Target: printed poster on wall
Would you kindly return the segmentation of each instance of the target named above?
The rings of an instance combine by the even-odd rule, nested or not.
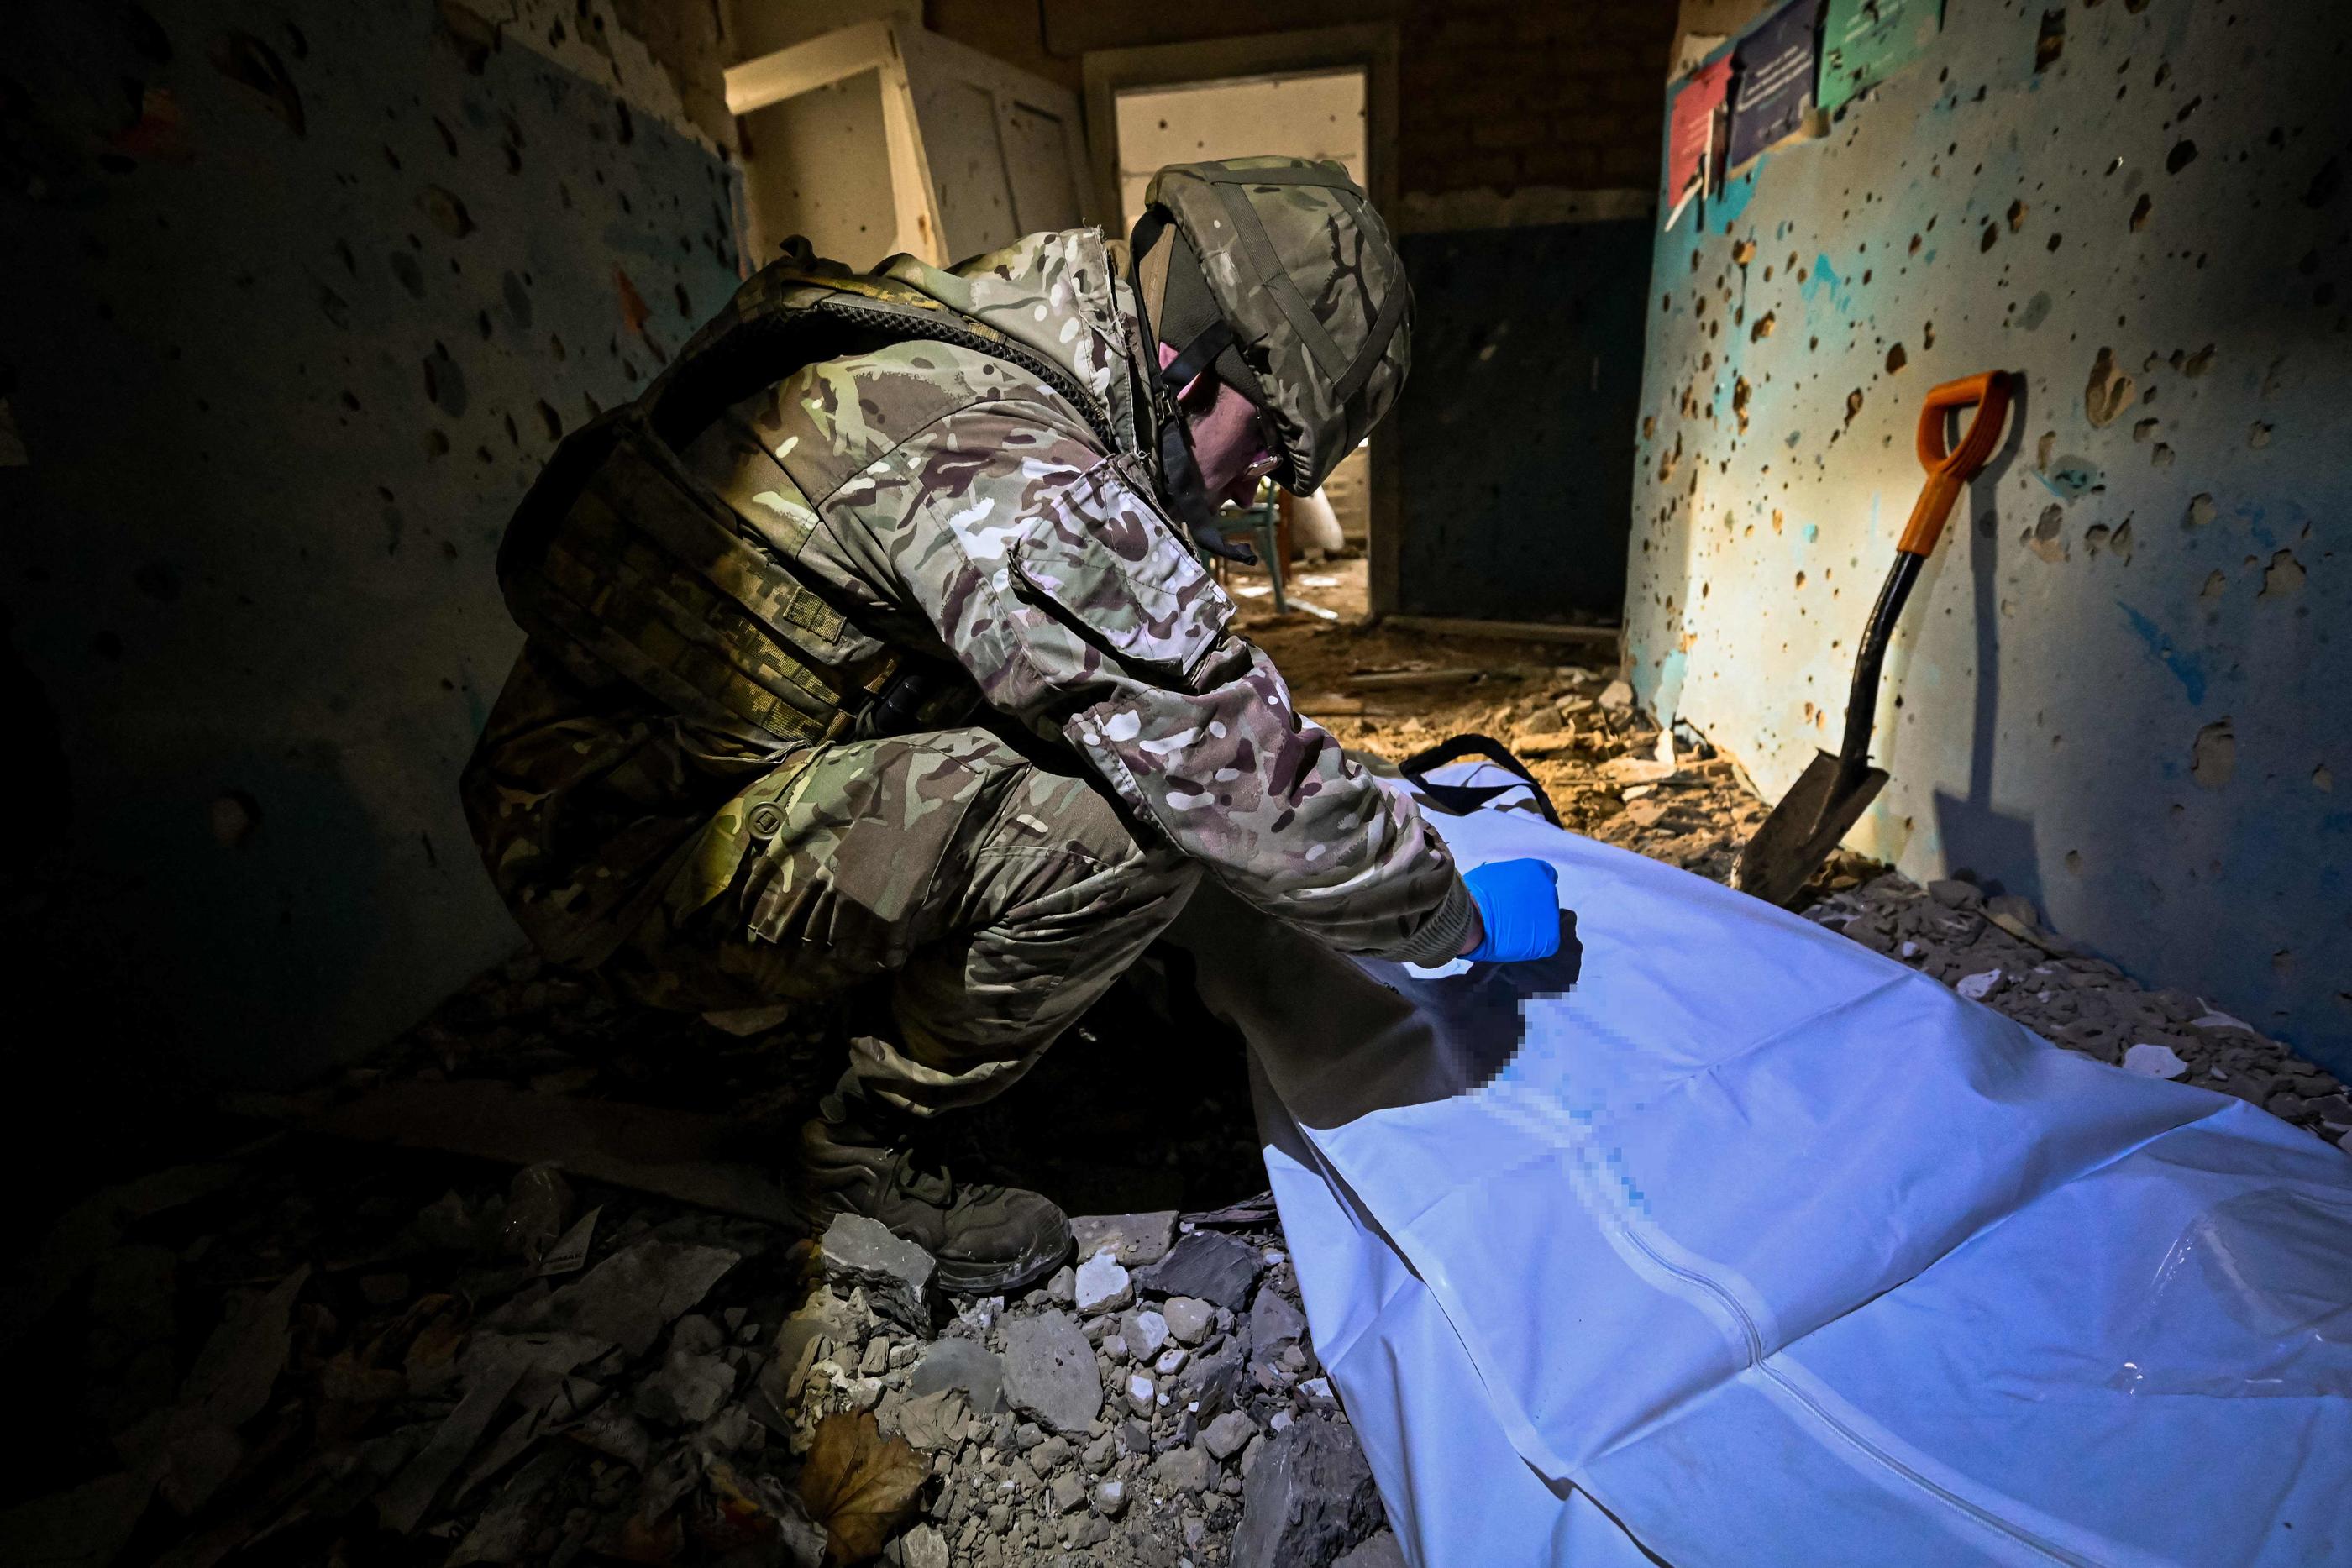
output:
[[[1735,81],[1728,126],[1727,164],[1735,172],[1801,130],[1807,111],[1813,107],[1818,63],[1816,41],[1822,0],[1792,0],[1738,42],[1733,54]]]
[[[1719,112],[1725,105],[1733,65],[1727,56],[1693,72],[1677,91],[1669,109],[1669,138],[1666,161],[1667,217],[1665,226],[1671,229],[1687,205],[1699,193],[1710,173]]]
[[[1927,54],[1939,31],[1944,0],[1829,0],[1821,47],[1820,106],[1824,111],[1834,110],[1864,89],[1888,78]]]

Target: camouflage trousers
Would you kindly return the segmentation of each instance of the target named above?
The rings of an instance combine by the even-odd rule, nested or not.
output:
[[[727,891],[698,911],[656,910],[604,967],[620,988],[654,1005],[722,1011],[871,990],[887,1001],[889,1024],[852,1040],[849,1074],[861,1092],[921,1115],[984,1100],[1013,1082],[1179,914],[1200,876],[1197,864],[1169,847],[1142,844],[1104,792],[1083,779],[1045,769],[985,729],[967,728],[828,746],[803,766],[766,812],[753,812],[753,841]]]

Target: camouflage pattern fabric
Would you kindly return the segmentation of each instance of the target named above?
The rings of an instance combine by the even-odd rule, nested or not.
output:
[[[1200,867],[1166,845],[1140,843],[1114,800],[1093,780],[1042,768],[984,727],[829,746],[778,795],[723,897],[695,910],[690,895],[659,906],[604,967],[623,990],[653,1005],[728,1009],[825,998],[871,986],[887,996],[890,1024],[855,1041],[850,1070],[863,1092],[921,1114],[982,1100],[1007,1086],[1103,992],[1181,910],[1200,875]]]
[[[1206,871],[1259,908],[1342,948],[1423,962],[1450,956],[1468,929],[1471,905],[1443,843],[1409,802],[1381,789],[1323,729],[1299,716],[1271,661],[1231,627],[1234,610],[1157,504],[1137,399],[1142,344],[1132,298],[1093,231],[1034,235],[943,275],[899,258],[884,270],[941,293],[1055,361],[1100,407],[1086,408],[1004,360],[946,342],[904,342],[807,368],[736,404],[684,452],[687,467],[741,519],[740,535],[845,620],[843,652],[861,653],[860,637],[954,673],[968,700],[1091,776],[1089,793],[1118,801],[1137,852]],[[824,925],[908,923],[897,940],[859,938],[884,962],[932,977],[901,982],[901,1048],[926,1071],[958,1078],[972,1029],[924,1028],[907,989],[946,988],[925,949],[974,941],[987,913],[951,895],[964,862],[938,841],[941,908],[964,908],[962,924],[927,924],[909,911],[931,905],[844,863],[845,820],[873,812],[856,853],[921,863],[919,802],[956,797],[917,785],[878,794],[857,779],[879,758],[870,741],[819,741],[741,774],[743,755],[618,688],[528,651],[467,772],[467,802],[494,877],[537,938],[530,910],[600,909],[604,938],[572,944],[585,963],[626,939],[635,985],[674,1005],[719,1009],[821,992],[838,979],[782,908],[799,906],[745,868],[773,861],[785,892],[825,878]],[[1019,1006],[991,1001],[1016,1039],[987,1061],[1017,1061],[1067,1019],[1057,1008]],[[725,959],[677,966],[672,985],[656,984],[662,962],[698,946]],[[1125,906],[1107,883],[1083,895],[1115,927]],[[623,785],[598,758],[643,758]],[[1108,447],[1097,427],[1101,406],[1122,412]],[[677,789],[640,791],[637,779],[658,772]],[[952,730],[898,747],[962,744]]]
[[[1410,361],[1411,291],[1400,257],[1378,213],[1337,163],[1286,157],[1255,157],[1171,166],[1159,171],[1146,190],[1146,207],[1160,207],[1189,241],[1224,319],[1234,329],[1242,358],[1256,371],[1262,402],[1281,451],[1283,484],[1300,495],[1313,492],[1380,420],[1400,393]]]

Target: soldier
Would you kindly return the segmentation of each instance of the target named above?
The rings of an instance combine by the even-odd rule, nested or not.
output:
[[[1036,235],[942,272],[901,256],[862,276],[794,250],[751,279],[642,398],[568,438],[520,510],[499,556],[501,584],[529,639],[464,778],[466,808],[495,883],[541,951],[646,1003],[712,1011],[851,994],[862,1014],[846,1073],[803,1130],[800,1157],[812,1223],[844,1210],[869,1215],[933,1252],[943,1288],[974,1293],[1024,1289],[1069,1253],[1066,1218],[1039,1194],[952,1180],[914,1157],[921,1119],[992,1096],[1018,1078],[1175,916],[1202,874],[1343,950],[1420,962],[1548,956],[1559,935],[1549,867],[1519,861],[1462,874],[1409,799],[1381,785],[1306,716],[1186,540],[1228,554],[1214,512],[1266,476],[1310,492],[1393,402],[1408,365],[1410,290],[1383,224],[1336,164],[1261,157],[1162,170],[1129,246],[1082,230]]]

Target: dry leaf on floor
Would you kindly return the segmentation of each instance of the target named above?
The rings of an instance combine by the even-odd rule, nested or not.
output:
[[[835,1412],[818,1422],[809,1457],[798,1486],[813,1517],[827,1530],[834,1561],[845,1565],[863,1563],[877,1555],[891,1534],[911,1516],[929,1469],[920,1456],[901,1437],[883,1438],[872,1412]]]

